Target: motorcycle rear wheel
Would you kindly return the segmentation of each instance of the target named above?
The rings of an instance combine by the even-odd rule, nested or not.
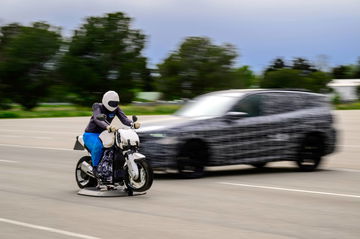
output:
[[[128,170],[127,166],[125,166],[125,170],[126,174],[124,180],[127,187],[131,190],[135,192],[143,192],[147,190],[152,186],[153,180],[153,170],[149,163],[144,159],[138,159],[134,161],[136,163],[139,170],[139,178],[136,180],[132,179],[128,172]]]
[[[84,157],[80,158],[76,166],[75,173],[75,177],[77,184],[81,189],[87,187],[94,187],[97,185],[97,181],[95,178],[91,177],[81,170],[81,163],[85,161],[91,165],[92,164],[91,157],[89,156],[82,156]]]

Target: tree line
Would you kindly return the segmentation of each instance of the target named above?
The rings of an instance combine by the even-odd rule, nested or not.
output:
[[[122,104],[131,102],[138,91],[159,91],[163,93],[164,99],[190,98],[200,94],[216,90],[240,88],[260,87],[271,88],[303,88],[318,92],[326,91],[326,84],[333,78],[360,78],[360,62],[352,66],[340,66],[333,68],[331,72],[325,72],[317,68],[307,60],[302,58],[295,58],[291,64],[286,64],[283,59],[276,59],[261,75],[256,75],[248,66],[236,67],[234,63],[239,54],[232,44],[215,45],[208,37],[189,37],[183,40],[177,49],[169,54],[155,69],[150,69],[147,65],[147,59],[141,54],[145,46],[147,37],[141,30],[132,28],[131,24],[132,19],[122,12],[116,12],[97,17],[88,17],[79,28],[75,30],[71,38],[66,38],[61,35],[61,29],[44,22],[35,22],[30,27],[14,23],[0,27],[0,108],[6,108],[12,103],[17,103],[29,110],[35,107],[42,101],[63,101],[89,106],[100,99],[102,93],[110,89],[120,92]]]

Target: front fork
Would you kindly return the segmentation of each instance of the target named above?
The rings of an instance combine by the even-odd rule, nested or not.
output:
[[[137,180],[139,177],[139,170],[135,160],[140,159],[144,159],[145,157],[143,154],[129,150],[124,152],[124,155],[126,163],[125,164],[127,165],[129,174],[130,176],[133,180]]]

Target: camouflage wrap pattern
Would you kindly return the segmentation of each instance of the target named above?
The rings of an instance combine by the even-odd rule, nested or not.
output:
[[[176,167],[177,159],[183,144],[193,139],[200,140],[206,144],[209,155],[207,162],[207,166],[214,166],[238,164],[248,164],[264,162],[288,160],[296,160],[301,145],[308,134],[317,134],[323,141],[323,155],[331,153],[335,150],[336,133],[332,125],[333,119],[328,103],[323,95],[301,92],[253,91],[245,96],[260,94],[262,98],[262,112],[261,116],[240,118],[230,120],[224,116],[213,118],[187,120],[181,124],[158,131],[139,133],[140,141],[140,152],[144,154],[155,168]]]

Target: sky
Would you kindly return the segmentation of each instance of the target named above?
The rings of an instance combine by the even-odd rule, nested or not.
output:
[[[239,55],[236,62],[236,66],[249,65],[254,70],[258,72],[264,69],[275,57],[282,57],[288,60],[298,57],[304,57],[314,62],[326,61],[329,66],[356,63],[360,55],[360,0],[193,0],[0,0],[0,25],[16,22],[27,25],[35,21],[44,21],[63,28],[63,35],[71,36],[73,30],[80,26],[88,16],[101,16],[106,13],[120,11],[124,12],[133,19],[132,28],[140,29],[148,36],[146,47],[143,53],[149,60],[151,68],[166,58],[170,52],[175,51],[186,37],[193,36],[203,36],[210,37],[215,44],[231,43],[237,47]]]

